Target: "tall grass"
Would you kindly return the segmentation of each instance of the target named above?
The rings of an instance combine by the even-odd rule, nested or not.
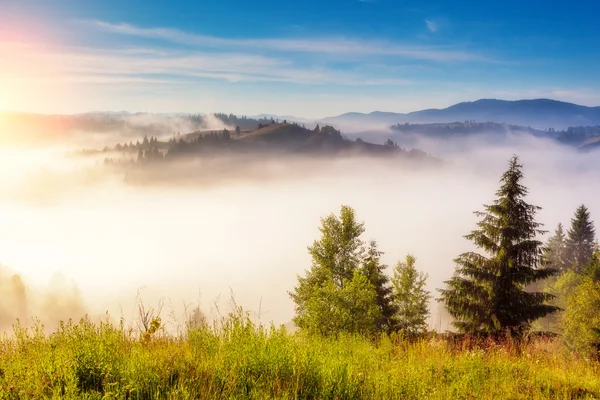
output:
[[[88,319],[62,324],[55,333],[45,334],[39,325],[28,329],[16,327],[13,335],[0,341],[0,399],[53,398],[102,399],[242,399],[246,398],[269,399],[361,399],[553,399],[600,398],[600,364],[562,351],[557,343],[548,340],[522,345],[507,343],[482,347],[469,344],[455,346],[435,337],[418,341],[386,336],[374,340],[352,335],[329,338],[288,333],[284,328],[266,327],[254,324],[245,314],[239,312],[227,316],[217,325],[202,325],[178,336],[168,335],[156,329],[151,334],[141,335],[105,320],[95,324]]]

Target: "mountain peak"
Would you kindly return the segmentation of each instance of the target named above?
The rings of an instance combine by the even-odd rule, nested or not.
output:
[[[478,122],[492,122],[535,127],[539,129],[545,129],[549,128],[562,129],[571,126],[600,125],[600,107],[590,107],[562,101],[546,98],[526,99],[514,101],[488,98],[484,98],[469,102],[462,102],[443,109],[429,109],[407,113],[408,114],[376,111],[367,114],[355,113],[344,114],[337,117],[327,118],[323,120],[341,127],[348,132],[369,129],[379,129],[399,123],[433,123],[463,121],[472,120]]]

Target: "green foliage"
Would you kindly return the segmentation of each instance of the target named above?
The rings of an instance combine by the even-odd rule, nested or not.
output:
[[[584,270],[584,275],[587,276],[596,281],[600,281],[600,249],[596,248],[593,254]]]
[[[571,227],[568,232],[568,236],[566,245],[567,261],[568,265],[577,272],[581,273],[590,260],[594,252],[596,239],[594,226],[590,217],[590,213],[585,205],[581,205],[577,209],[574,217],[571,221]]]
[[[354,209],[342,205],[339,217],[333,214],[321,219],[321,238],[315,241],[308,249],[312,259],[312,266],[305,277],[298,277],[298,284],[290,294],[295,304],[296,315],[293,322],[302,329],[323,334],[336,334],[342,331],[351,332],[373,332],[379,329],[384,329],[391,322],[388,280],[383,273],[384,266],[379,263],[380,253],[377,249],[376,242],[372,242],[365,256],[364,244],[360,237],[364,231],[364,223],[356,221]]]
[[[398,320],[397,328],[401,331],[412,337],[416,336],[426,331],[427,327],[426,319],[429,316],[428,303],[431,296],[429,292],[425,290],[427,275],[416,270],[415,265],[416,258],[411,255],[408,255],[405,262],[398,262],[394,270],[394,276],[392,280],[393,289],[395,304],[398,310],[397,316]]]
[[[573,350],[587,354],[597,351],[600,340],[599,327],[600,329],[600,282],[596,281],[590,277],[585,277],[582,282],[567,299],[567,304],[563,322],[564,331],[563,337],[566,344]]]
[[[366,252],[361,237],[364,231],[364,223],[357,221],[354,210],[347,206],[342,206],[339,217],[333,214],[321,219],[320,236],[308,249],[312,259],[312,268],[306,272],[306,277],[298,277],[298,284],[290,294],[295,304],[296,315],[293,320],[297,327],[324,335],[345,332],[373,333],[377,331],[389,332],[395,329],[397,308],[393,302],[389,277],[385,273],[386,265],[382,264],[380,258],[383,253],[378,250],[376,241],[371,241]]]
[[[390,332],[397,329],[397,316],[398,308],[394,301],[392,288],[389,277],[385,273],[387,266],[381,263],[380,258],[383,252],[379,251],[376,243],[373,239],[370,243],[363,261],[361,272],[375,288],[377,295],[376,302],[380,312],[380,317],[376,322],[377,329],[381,331]]]
[[[544,233],[538,228],[542,225],[535,221],[535,215],[539,208],[525,202],[524,198],[528,189],[521,184],[523,178],[522,165],[518,164],[518,159],[515,155],[510,161],[509,168],[502,176],[500,189],[496,192],[497,198],[492,205],[485,205],[485,212],[475,212],[481,219],[476,230],[464,237],[489,254],[489,257],[475,252],[462,253],[455,261],[457,265],[456,274],[451,280],[446,281],[447,289],[440,290],[441,298],[451,316],[455,318],[454,325],[462,332],[499,332],[507,329],[515,333],[522,333],[534,321],[557,310],[557,307],[547,304],[552,298],[551,294],[540,292],[529,292],[524,289],[534,283],[554,275],[557,270],[541,267],[541,243],[536,239],[536,235]]]
[[[559,332],[563,334],[563,339],[568,348],[584,354],[594,353],[596,357],[600,348],[600,254],[596,250],[586,266],[582,268],[582,275],[572,271],[563,274],[551,288],[558,288],[555,292],[559,301],[557,304],[565,310],[559,321],[560,325]]]
[[[27,329],[17,328],[14,335],[0,340],[0,398],[7,399],[164,399],[388,399],[567,399],[600,397],[600,369],[598,364],[558,351],[555,343],[542,341],[518,348],[496,346],[486,349],[459,350],[436,338],[412,342],[386,336],[374,341],[358,335],[342,334],[335,338],[300,334],[289,334],[283,328],[265,327],[253,324],[246,313],[237,310],[214,326],[191,330],[186,336],[160,336],[144,342],[120,326],[114,326],[107,322],[96,325],[87,320],[63,325],[57,332],[46,336],[39,328]]]
[[[157,333],[160,328],[162,327],[162,323],[161,318],[157,317],[151,320],[148,329],[142,333],[141,338],[145,341],[149,341],[152,337],[153,335]]]
[[[549,278],[545,283],[544,291],[552,295],[553,299],[548,303],[557,307],[561,310],[565,310],[567,306],[568,297],[575,291],[582,281],[582,276],[572,271],[566,271],[560,275]],[[564,328],[564,312],[558,312],[548,315],[540,320],[535,329],[560,334],[563,334]]]
[[[315,240],[312,246],[308,249],[313,261],[310,277],[312,283],[317,283],[324,278],[326,272],[330,273],[331,277],[338,286],[342,287],[345,280],[349,280],[360,265],[363,252],[363,243],[360,237],[364,231],[364,223],[356,221],[354,209],[342,205],[339,218],[333,214],[321,220],[321,236],[320,240]]]
[[[381,318],[381,313],[377,305],[377,293],[366,277],[356,271],[351,280],[346,280],[342,286],[336,285],[332,279],[328,280],[316,288],[306,304],[306,310],[302,320],[298,320],[301,324],[300,326],[309,332],[324,335],[335,335],[341,332],[367,334],[372,334],[378,329],[377,323]]]

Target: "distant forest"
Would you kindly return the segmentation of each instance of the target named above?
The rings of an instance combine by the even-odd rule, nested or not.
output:
[[[359,138],[353,141],[344,137],[340,131],[331,126],[318,126],[310,130],[296,123],[278,122],[274,119],[258,123],[257,129],[244,129],[238,125],[234,130],[227,129],[204,131],[196,131],[182,135],[178,133],[169,139],[161,141],[155,136],[144,136],[142,140],[119,143],[112,147],[107,146],[100,150],[81,150],[77,154],[84,155],[107,153],[104,163],[109,164],[118,164],[143,163],[194,157],[210,157],[219,155],[238,154],[293,154],[317,156],[322,155],[328,156],[336,154],[357,155],[396,156],[435,160],[424,152],[417,150],[405,150],[389,139],[382,145],[366,142]],[[115,151],[125,157],[115,158]]]
[[[391,129],[396,132],[411,134],[420,134],[430,136],[441,137],[470,135],[483,133],[492,134],[503,134],[509,132],[524,133],[539,137],[543,137],[552,138],[564,144],[587,147],[597,143],[600,139],[600,125],[596,126],[584,126],[570,127],[564,130],[556,130],[551,128],[546,130],[540,130],[529,127],[492,122],[478,122],[471,120],[472,121],[441,123],[415,124],[408,123],[391,125]]]

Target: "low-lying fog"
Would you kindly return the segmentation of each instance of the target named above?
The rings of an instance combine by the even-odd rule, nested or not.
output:
[[[323,162],[307,159],[290,165],[285,159],[269,163],[270,178],[218,181],[210,185],[178,184],[177,176],[184,172],[180,165],[168,184],[138,186],[126,183],[121,175],[94,166],[97,160],[66,159],[62,148],[28,150],[0,149],[0,280],[0,329],[8,329],[17,317],[29,322],[35,315],[52,327],[58,318],[79,317],[86,312],[96,318],[108,311],[115,320],[121,317],[133,321],[137,289],[144,287],[141,296],[147,306],[157,306],[162,297],[165,302],[161,316],[167,321],[172,312],[182,324],[185,304],[198,302],[208,315],[216,316],[213,304],[216,299],[223,313],[232,291],[238,304],[256,312],[261,309],[263,322],[287,323],[293,316],[293,304],[287,293],[311,262],[306,247],[319,237],[319,218],[338,211],[342,203],[354,207],[359,219],[366,221],[365,240],[375,238],[384,252],[383,261],[391,266],[408,253],[416,255],[418,268],[429,274],[428,288],[434,293],[454,271],[453,258],[472,247],[463,236],[475,227],[476,218],[472,212],[493,201],[499,178],[513,152],[519,155],[525,167],[526,184],[530,189],[529,201],[543,207],[538,219],[551,231],[559,221],[568,224],[576,207],[583,202],[600,222],[600,157],[595,153],[581,154],[548,141],[529,137],[508,137],[500,143],[486,139],[457,139],[450,143],[423,139],[419,147],[447,162],[439,169],[413,170],[370,159]],[[432,327],[446,329],[446,322],[440,322],[438,303],[432,305]],[[247,166],[240,162],[236,167],[244,171]]]

